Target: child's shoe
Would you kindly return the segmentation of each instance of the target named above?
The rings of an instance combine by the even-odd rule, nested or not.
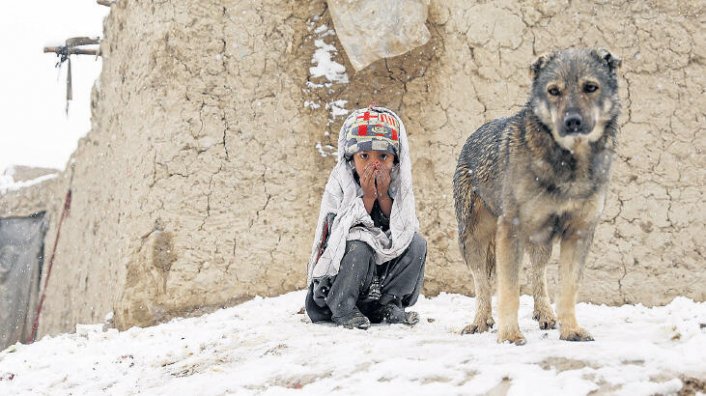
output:
[[[377,323],[381,322],[384,320],[388,323],[393,324],[402,323],[411,326],[416,325],[419,321],[419,315],[414,311],[406,312],[403,308],[391,303],[382,306],[375,310],[371,315],[371,320]]]
[[[370,320],[364,315],[360,311],[356,306],[353,311],[349,314],[341,317],[333,317],[332,320],[335,323],[346,328],[352,329],[356,328],[366,330],[370,327]]]

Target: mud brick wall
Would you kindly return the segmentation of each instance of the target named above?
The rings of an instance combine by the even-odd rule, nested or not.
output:
[[[97,322],[113,310],[117,326],[148,325],[176,316],[197,314],[259,295],[270,296],[305,287],[305,273],[322,189],[333,164],[337,131],[343,119],[341,112],[374,102],[397,109],[406,123],[411,142],[418,214],[429,248],[425,294],[433,295],[443,291],[472,294],[472,279],[458,252],[450,182],[458,153],[468,134],[488,120],[515,112],[525,103],[529,86],[528,65],[541,53],[568,46],[606,47],[623,59],[620,91],[624,109],[611,190],[579,294],[583,301],[612,304],[631,303],[664,304],[679,294],[706,301],[706,217],[703,204],[706,179],[706,39],[702,29],[706,20],[703,1],[602,2],[536,1],[504,2],[431,1],[427,23],[433,37],[425,46],[354,73],[335,35],[324,32],[333,25],[324,1],[148,1],[120,0],[106,19],[102,73],[93,93],[93,128],[73,156],[73,164],[55,184],[57,190],[46,204],[55,218],[67,187],[73,189],[72,211],[64,226],[41,323],[41,334],[70,330],[76,322]],[[309,74],[318,39],[335,48],[332,60],[346,66],[346,79],[331,81]],[[1,197],[0,215],[19,214],[27,210],[14,203],[23,192]],[[555,282],[555,265],[550,265],[550,278]],[[55,222],[47,235],[53,240]]]

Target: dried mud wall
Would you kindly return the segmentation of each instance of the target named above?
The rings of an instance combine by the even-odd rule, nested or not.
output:
[[[105,314],[114,310],[116,326],[149,325],[176,316],[196,314],[258,295],[269,296],[305,287],[306,268],[323,186],[333,165],[337,131],[346,111],[375,102],[398,110],[406,124],[411,143],[417,208],[422,230],[429,243],[425,292],[429,296],[444,291],[472,294],[472,279],[459,254],[450,182],[459,151],[467,136],[488,120],[516,112],[527,101],[529,64],[541,53],[569,46],[605,47],[623,59],[620,92],[624,108],[611,190],[580,289],[581,300],[612,304],[631,303],[664,304],[679,294],[706,301],[706,218],[704,214],[706,49],[704,4],[700,1],[608,2],[507,2],[430,1],[428,25],[433,37],[425,46],[354,73],[337,39],[324,1],[178,1],[144,2],[120,0],[106,19],[102,73],[93,93],[93,130],[81,141],[52,204],[56,211],[67,187],[73,190],[72,210],[63,228],[40,329],[43,334],[71,330],[74,323],[102,321]],[[317,77],[310,72],[314,52],[328,46],[334,61],[346,66],[346,73],[335,78]],[[55,236],[54,222],[47,236]]]
[[[274,295],[303,286],[301,260],[310,245],[310,235],[302,231],[311,224],[311,209],[317,202],[311,190],[318,180],[314,144],[307,135],[309,125],[301,114],[301,76],[306,76],[306,64],[289,60],[301,48],[308,11],[292,2],[283,6],[280,2],[170,2],[152,3],[121,1],[113,10],[105,26],[104,66],[95,97],[95,133],[90,137],[106,147],[108,169],[93,176],[94,185],[104,187],[119,208],[102,238],[115,238],[121,242],[120,252],[107,260],[121,276],[113,297],[116,326],[147,325],[173,317],[193,314],[242,301],[255,295]]]
[[[485,121],[515,112],[526,101],[529,85],[527,66],[538,55],[557,48],[579,46],[608,48],[623,59],[620,93],[623,104],[617,161],[614,167],[612,184],[602,222],[598,227],[580,291],[581,300],[612,304],[628,303],[664,304],[679,294],[702,300],[706,299],[706,220],[704,200],[706,176],[705,149],[706,91],[706,4],[697,1],[603,2],[506,2],[482,4],[437,1],[431,3],[430,22],[443,49],[424,79],[405,86],[427,87],[428,94],[406,95],[401,105],[406,117],[418,123],[410,128],[424,135],[412,140],[416,148],[415,172],[423,223],[431,240],[433,266],[429,272],[428,292],[447,290],[467,291],[467,273],[459,262],[448,182],[464,138]],[[434,153],[419,151],[425,145],[437,149]],[[556,273],[554,265],[549,275],[556,283]]]

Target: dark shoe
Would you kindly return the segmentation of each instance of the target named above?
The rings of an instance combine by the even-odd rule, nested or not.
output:
[[[371,320],[376,323],[382,322],[383,320],[391,324],[402,323],[411,326],[416,325],[419,321],[419,315],[415,312],[412,311],[408,312],[394,304],[387,304],[376,309],[371,315]]]
[[[408,311],[410,312],[405,312],[405,320],[403,323],[407,325],[412,326],[416,325],[419,321],[419,315],[417,312],[413,311]]]
[[[352,329],[356,328],[366,330],[370,327],[370,320],[366,316],[361,313],[357,307],[350,314],[340,317],[332,317],[332,321],[338,325],[342,326],[346,328]]]

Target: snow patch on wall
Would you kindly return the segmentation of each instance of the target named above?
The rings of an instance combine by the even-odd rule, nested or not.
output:
[[[315,146],[320,155],[325,158],[325,157],[332,156],[336,155],[337,150],[334,146],[326,144],[322,144],[321,142],[317,142]]]
[[[313,55],[311,63],[316,65],[309,68],[311,78],[324,77],[332,83],[348,83],[349,81],[345,66],[335,61],[334,57],[338,52],[335,46],[325,41],[324,37],[335,35],[334,29],[328,29],[327,25],[323,25],[313,31],[319,38],[314,41],[316,49]]]
[[[306,92],[313,93],[319,98],[329,95],[335,92],[332,88],[334,84],[346,84],[350,82],[344,65],[334,59],[340,55],[333,41],[336,35],[335,30],[324,23],[316,27],[321,18],[314,16],[307,24],[307,29],[313,34],[315,50],[311,62],[314,66],[309,68],[309,78],[306,83]],[[337,118],[346,116],[351,112],[345,108],[347,101],[339,99],[326,102],[324,101],[308,100],[304,101],[304,107],[314,110],[324,107],[328,112],[327,123],[323,135],[327,137],[331,135],[330,126],[336,122]],[[336,152],[336,147],[319,141],[315,144],[316,149],[322,157],[334,156]],[[329,36],[333,40],[326,41]],[[316,95],[318,90],[322,95]]]

